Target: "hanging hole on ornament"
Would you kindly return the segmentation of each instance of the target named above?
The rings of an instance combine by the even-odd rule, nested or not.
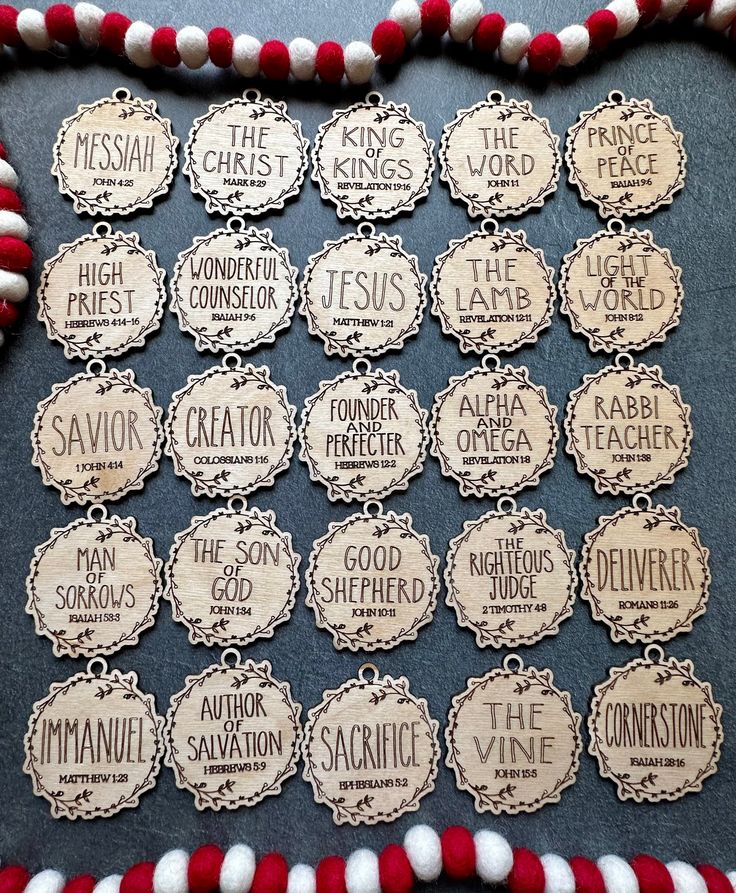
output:
[[[369,222],[363,222],[358,226],[357,231],[358,235],[364,238],[368,238],[375,235],[375,228],[373,224]]]
[[[608,224],[608,230],[612,233],[619,235],[623,233],[625,229],[625,225],[623,221],[619,219],[611,219]]]
[[[619,104],[625,101],[625,95],[619,90],[612,90],[608,95],[608,100],[613,103]]]
[[[482,221],[480,228],[481,232],[485,234],[494,235],[498,233],[498,223],[495,219],[491,218],[487,218]]]
[[[366,96],[365,100],[369,105],[376,106],[382,104],[383,98],[381,93],[377,91],[370,91]]]
[[[107,222],[102,221],[95,224],[93,228],[93,233],[96,237],[101,238],[105,238],[110,236],[112,232],[112,226]]]
[[[362,664],[358,671],[358,678],[363,682],[373,683],[379,678],[380,673],[378,667],[371,662],[367,662]]]
[[[97,359],[93,359],[88,362],[86,366],[86,370],[89,374],[94,375],[98,375],[103,374],[106,370],[106,366],[104,361]]]
[[[356,374],[361,375],[368,375],[371,371],[371,363],[367,359],[363,358],[359,358],[353,361],[353,370]]]
[[[487,97],[489,101],[493,103],[498,104],[505,102],[505,96],[503,92],[499,90],[494,90],[489,92]]]
[[[498,371],[500,365],[500,361],[497,355],[493,354],[486,354],[481,361],[482,368],[487,371]]]
[[[517,509],[517,503],[511,496],[502,496],[497,500],[496,507],[499,512],[506,514],[515,513]]]
[[[90,521],[99,522],[106,520],[108,516],[106,505],[91,505],[87,511],[87,516]]]
[[[131,93],[127,88],[123,87],[119,87],[114,90],[112,95],[115,100],[120,101],[125,101],[131,99]]]
[[[239,651],[235,647],[230,647],[223,650],[221,657],[221,664],[225,667],[234,667],[239,665],[241,661],[241,656]]]
[[[516,654],[512,653],[506,656],[503,661],[503,668],[510,672],[521,673],[524,669],[524,663],[521,657]]]
[[[94,657],[87,663],[87,672],[93,676],[98,677],[107,674],[108,668],[107,662],[102,657]]]
[[[235,495],[230,497],[227,503],[228,509],[233,512],[240,513],[245,512],[247,508],[247,501],[243,496]]]
[[[226,224],[226,228],[231,232],[236,233],[241,233],[245,230],[246,226],[245,220],[241,217],[235,217],[229,218]]]
[[[617,355],[615,361],[616,367],[622,370],[629,370],[634,364],[634,358],[629,352],[622,352]]]
[[[381,502],[377,500],[368,500],[364,505],[364,514],[365,514],[371,517],[375,517],[380,516],[383,512],[383,507]]]
[[[257,102],[261,99],[261,95],[260,91],[254,88],[249,88],[244,91],[243,96],[244,99],[249,102]]]
[[[640,511],[648,510],[652,510],[652,499],[648,494],[642,493],[638,493],[633,497],[632,502],[634,508]]]
[[[241,367],[242,363],[240,356],[237,354],[230,352],[223,357],[222,364],[223,367],[228,370],[234,370]]]
[[[664,658],[664,650],[659,644],[650,644],[645,648],[644,655],[645,659],[654,663],[661,663]]]

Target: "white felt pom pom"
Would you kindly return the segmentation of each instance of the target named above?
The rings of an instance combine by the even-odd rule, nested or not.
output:
[[[575,893],[576,887],[575,877],[569,864],[565,859],[554,853],[541,855],[540,860],[544,869],[545,883],[545,893]]]
[[[302,81],[309,81],[314,79],[315,71],[317,48],[315,44],[310,40],[301,37],[297,37],[290,42],[288,49],[289,49],[290,65],[291,72],[296,79]]]
[[[17,29],[24,44],[30,49],[36,51],[48,50],[52,44],[46,25],[44,14],[37,10],[26,8],[20,11],[17,17],[16,24]]]
[[[588,53],[590,44],[590,36],[587,28],[581,25],[570,25],[560,31],[557,35],[562,48],[562,52],[560,62],[563,66],[572,66],[576,65],[584,59]]]
[[[8,187],[12,189],[16,189],[18,184],[18,177],[13,167],[4,159],[0,159],[0,186]]]
[[[674,889],[675,893],[709,893],[706,882],[702,875],[691,864],[681,861],[671,861],[666,866],[674,884]]]
[[[261,48],[261,42],[256,38],[250,35],[239,35],[234,39],[233,48],[233,64],[237,72],[245,77],[255,77],[259,71],[259,56]]]
[[[151,49],[154,28],[149,23],[142,21],[133,21],[125,33],[124,44],[125,54],[132,63],[140,68],[150,68],[157,64]]]
[[[421,24],[421,13],[419,5],[413,0],[396,0],[390,10],[388,18],[396,22],[401,26],[407,41],[412,40],[420,30]]]
[[[345,872],[345,882],[348,893],[381,893],[379,877],[379,865],[377,855],[371,849],[363,848],[355,851],[347,858]]]
[[[361,41],[352,41],[344,48],[344,62],[346,75],[351,84],[363,84],[369,82],[374,75],[377,59],[371,46]]]
[[[200,28],[196,26],[186,26],[177,31],[176,43],[179,54],[183,63],[187,68],[196,70],[202,67],[209,59],[207,34]]]
[[[732,871],[727,873],[727,877],[733,888],[736,893],[736,871]]]
[[[181,849],[175,849],[166,853],[160,858],[155,867],[153,879],[153,887],[154,893],[188,893],[188,866],[189,858],[187,853]]]
[[[28,295],[29,288],[27,278],[19,273],[4,270],[0,269],[0,300],[6,300],[10,302],[17,303],[25,300]]]
[[[483,14],[483,5],[482,0],[456,0],[451,8],[449,32],[451,39],[457,42],[464,43],[470,40]]]
[[[47,869],[40,872],[31,878],[25,888],[28,893],[61,893],[65,883],[65,877],[56,870]]]
[[[727,29],[736,18],[736,0],[712,0],[710,7],[706,13],[704,19],[704,24],[710,29],[717,31],[722,31]]]
[[[297,864],[290,869],[288,875],[287,893],[316,893],[316,878],[314,869],[310,866],[303,864]]]
[[[94,4],[86,2],[79,2],[74,8],[75,23],[82,42],[88,45],[94,45],[99,42],[100,28],[102,20],[105,14],[104,11]]]
[[[12,211],[6,210],[0,210],[0,236],[11,236],[25,241],[28,239],[29,231],[29,226],[22,216]]]
[[[474,840],[476,852],[476,868],[478,875],[484,883],[495,885],[504,884],[513,866],[513,850],[505,838],[499,834],[483,828],[474,835]]]
[[[502,35],[499,47],[499,55],[502,61],[506,64],[515,65],[522,59],[526,52],[531,41],[531,33],[529,29],[524,23],[509,23],[505,28]]]
[[[99,880],[93,889],[93,893],[119,893],[120,884],[122,877],[121,875],[110,875]]]
[[[420,824],[410,828],[404,839],[404,848],[414,873],[418,879],[424,882],[432,882],[438,878],[442,870],[442,852],[440,838],[432,828],[426,825]]]
[[[639,893],[639,887],[637,877],[630,865],[622,858],[612,854],[607,854],[598,859],[597,865],[603,877],[607,893]]]
[[[220,893],[247,893],[250,889],[255,872],[256,862],[254,851],[247,845],[238,844],[230,847],[226,853],[220,870],[219,883]]]
[[[658,17],[660,20],[667,21],[672,19],[679,15],[685,7],[688,1],[689,0],[662,0]]]
[[[625,37],[632,32],[639,22],[640,16],[640,12],[636,0],[611,0],[607,7],[616,17],[618,22],[617,29],[615,36],[617,39]]]

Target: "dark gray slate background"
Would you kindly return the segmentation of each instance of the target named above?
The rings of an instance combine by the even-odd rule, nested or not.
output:
[[[247,841],[260,852],[277,846],[293,864],[365,845],[380,849],[418,821],[496,828],[514,843],[563,854],[650,851],[666,859],[710,860],[730,869],[736,861],[734,817],[736,708],[734,636],[734,388],[734,162],[734,63],[720,37],[664,28],[622,42],[607,56],[545,83],[518,77],[512,70],[485,66],[464,48],[437,55],[433,46],[419,46],[399,72],[381,72],[374,81],[389,99],[407,102],[437,142],[444,122],[494,88],[531,101],[559,135],[614,87],[636,97],[648,97],[682,129],[690,158],[686,187],[669,206],[644,222],[684,269],[685,304],[680,327],[642,357],[660,365],[692,405],[695,436],[690,466],[655,498],[680,507],[711,550],[712,592],[707,614],[666,650],[692,660],[724,706],[725,743],[719,771],[701,791],[672,804],[642,805],[618,802],[613,784],[599,778],[594,758],[584,754],[577,782],[558,804],[530,816],[495,818],[475,815],[470,796],[456,790],[452,771],[441,765],[436,790],[422,801],[421,809],[389,826],[337,829],[328,808],[313,804],[311,787],[299,777],[289,780],[280,796],[235,813],[198,813],[167,767],[137,809],[93,822],[54,820],[22,771],[24,733],[31,706],[51,684],[79,670],[83,663],[53,658],[49,642],[36,637],[25,610],[24,580],[34,547],[82,512],[64,506],[31,465],[30,431],[37,401],[83,365],[65,360],[60,346],[47,340],[32,298],[26,320],[0,360],[2,389],[0,507],[2,530],[0,652],[0,859],[75,872],[89,869],[100,876],[178,846]],[[121,61],[79,55],[68,61],[47,55],[0,61],[0,134],[18,171],[33,231],[35,289],[41,264],[58,246],[92,230],[92,220],[78,218],[49,173],[54,138],[64,116],[123,85],[139,96],[155,98],[183,142],[196,115],[241,91],[244,82],[217,70],[136,73]],[[280,0],[237,6],[224,0],[157,3],[127,0],[124,12],[158,23],[216,25],[267,36],[350,39],[367,37],[389,6],[388,0],[291,2]],[[459,630],[443,594],[434,621],[415,641],[377,658],[382,671],[409,676],[414,692],[427,697],[433,714],[444,725],[450,701],[469,677],[499,665],[504,654],[476,648],[471,632]],[[317,630],[301,591],[293,617],[271,640],[248,647],[246,656],[270,660],[307,709],[357,670],[363,657],[334,651],[329,634]],[[592,686],[605,678],[608,668],[642,653],[639,647],[611,644],[604,626],[593,623],[587,604],[579,602],[558,635],[522,652],[526,662],[553,669],[559,685],[570,690],[576,710],[586,715]],[[185,627],[173,623],[168,603],[162,603],[156,624],[137,646],[111,658],[110,665],[139,673],[141,687],[154,693],[161,712],[186,678],[219,657],[219,651],[188,645]],[[576,550],[598,516],[622,506],[626,500],[595,496],[590,482],[579,477],[561,445],[554,470],[517,498],[520,505],[543,508]],[[297,457],[271,490],[256,493],[250,504],[273,509],[306,561],[313,540],[355,508],[331,505]],[[442,478],[437,461],[428,458],[423,475],[385,505],[411,513],[440,556],[465,521],[492,507],[490,500],[460,499],[455,483]],[[167,198],[121,224],[123,231],[137,230],[170,274],[179,251],[216,226],[179,171]],[[133,514],[162,557],[190,518],[223,503],[196,499],[165,458],[159,472],[137,493],[116,504],[115,511]],[[212,366],[167,310],[161,331],[116,365],[131,368],[164,408],[188,375]],[[557,314],[538,344],[515,354],[560,408],[583,374],[605,366]],[[247,359],[268,364],[297,407],[325,379],[348,367],[346,362],[327,358],[299,315],[274,346],[251,353]],[[398,370],[427,409],[448,378],[473,366],[427,312],[419,336],[382,364]],[[349,231],[309,181],[284,212],[261,219],[300,269],[323,242]],[[385,225],[417,254],[425,274],[448,241],[474,228],[462,207],[454,204],[435,176],[431,195],[412,215]],[[577,240],[602,226],[591,206],[583,206],[563,176],[558,191],[539,213],[527,214],[519,223],[555,268]],[[286,100],[311,142],[321,121],[361,92],[306,85],[265,90]],[[590,0],[556,0],[544,3],[501,4],[535,29],[559,27],[587,16]]]

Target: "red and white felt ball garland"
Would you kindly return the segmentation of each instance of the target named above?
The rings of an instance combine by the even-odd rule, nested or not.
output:
[[[461,826],[448,827],[440,836],[427,825],[416,825],[407,832],[402,845],[390,844],[379,854],[367,849],[358,849],[345,860],[337,856],[324,857],[315,868],[301,864],[289,868],[284,857],[275,851],[257,858],[252,848],[238,843],[225,851],[213,844],[202,846],[189,855],[183,849],[170,850],[156,862],[142,862],[130,867],[125,873],[96,880],[92,875],[79,875],[67,880],[57,871],[47,869],[31,877],[22,866],[0,867],[0,893],[219,893],[411,893],[417,882],[433,882],[443,875],[456,883],[476,878],[487,885],[504,886],[512,893],[735,893],[736,871],[726,874],[710,864],[694,866],[679,860],[665,864],[650,855],[640,855],[628,862],[617,855],[604,855],[595,862],[580,856],[567,860],[553,853],[540,856],[527,848],[512,848],[503,836],[487,829],[473,833]]]
[[[18,320],[20,302],[24,301],[28,294],[28,282],[25,274],[32,261],[32,252],[27,242],[29,234],[29,227],[23,215],[23,208],[17,191],[18,181],[17,173],[7,160],[5,146],[0,142],[0,347],[5,342],[4,330],[12,328]]]

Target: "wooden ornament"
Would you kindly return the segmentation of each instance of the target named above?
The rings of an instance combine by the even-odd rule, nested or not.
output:
[[[279,794],[284,782],[296,772],[303,735],[300,721],[301,705],[293,700],[289,683],[274,678],[270,662],[241,661],[236,649],[225,649],[221,663],[213,664],[199,674],[188,676],[184,688],[172,697],[164,731],[166,752],[165,761],[174,771],[177,787],[192,792],[198,810],[235,809],[256,804],[266,797]]]
[[[65,527],[52,530],[50,538],[36,549],[26,584],[28,599],[26,611],[34,618],[36,633],[51,639],[55,656],[90,656],[113,653],[121,648],[137,644],[141,632],[153,625],[161,592],[161,561],[154,555],[153,541],[137,533],[135,517],[108,516],[105,506],[91,506],[85,518],[78,519]]]
[[[723,738],[722,707],[714,701],[711,686],[695,677],[693,663],[665,657],[661,646],[649,644],[644,658],[635,659],[624,666],[611,669],[607,680],[595,688],[588,723],[590,738],[589,752],[598,759],[600,775],[615,782],[619,799],[654,802],[678,799],[686,794],[701,790],[704,780],[716,772]]]
[[[549,403],[546,388],[531,383],[527,367],[501,366],[497,357],[486,354],[481,365],[460,376],[451,378],[448,387],[436,395],[430,421],[431,451],[439,460],[443,474],[457,480],[462,495],[489,496],[507,495],[538,484],[540,476],[553,466],[559,432],[556,421],[557,408]]]
[[[334,241],[326,241],[322,251],[310,257],[301,284],[301,311],[307,319],[309,331],[323,340],[326,353],[342,356],[377,356],[389,350],[401,349],[407,339],[417,333],[426,305],[426,278],[419,270],[417,256],[406,254],[400,237],[377,233],[372,223],[361,223],[357,231]]]
[[[451,240],[447,251],[436,258],[430,287],[433,301],[432,310],[440,319],[444,333],[457,338],[464,353],[478,353],[516,350],[520,346],[536,342],[541,331],[550,325],[555,301],[554,271],[546,263],[543,252],[528,245],[525,231],[499,230],[495,221],[485,219],[480,229],[459,240]]]
[[[108,222],[95,224],[92,235],[85,235],[71,243],[61,245],[57,254],[45,262],[38,291],[38,319],[45,323],[48,337],[61,343],[68,358],[88,359],[119,355],[134,347],[142,347],[147,336],[159,328],[166,295],[164,284],[165,271],[159,268],[155,253],[141,248],[138,233],[113,232]]]
[[[364,100],[334,112],[331,119],[319,127],[312,154],[312,179],[319,185],[322,198],[335,204],[338,217],[359,220],[389,219],[400,213],[412,211],[417,202],[428,195],[434,168],[434,142],[428,138],[424,124],[411,117],[408,105],[384,101],[380,93],[373,91]]]
[[[586,336],[591,350],[608,352],[643,349],[655,343],[664,341],[667,333],[679,324],[683,295],[681,269],[674,264],[669,251],[656,245],[649,230],[626,229],[621,220],[610,220],[607,229],[599,231],[590,238],[577,241],[574,251],[564,257],[560,277],[561,311],[569,317],[572,330]]]
[[[212,645],[246,645],[260,638],[271,638],[276,626],[290,618],[300,583],[298,569],[301,557],[293,550],[291,535],[278,529],[274,512],[250,508],[238,497],[231,497],[227,508],[218,509],[205,516],[193,518],[189,527],[176,535],[165,571],[166,582],[165,597],[171,601],[174,619],[188,627],[190,643]]]
[[[171,308],[178,316],[180,329],[194,336],[197,349],[201,351],[246,351],[275,341],[276,334],[290,325],[295,306],[297,289],[297,269],[291,265],[288,250],[275,245],[270,229],[247,228],[242,218],[229,219],[226,227],[215,230],[206,236],[195,238],[192,246],[179,254],[171,285],[172,297]]]
[[[167,192],[176,168],[178,140],[172,133],[171,121],[158,115],[156,101],[133,98],[127,88],[117,88],[111,96],[86,105],[80,105],[75,114],[63,121],[53,151],[53,163],[51,171],[58,179],[60,192],[72,198],[75,212],[93,215],[127,215],[152,206],[154,200]]]
[[[440,178],[448,184],[452,197],[465,203],[470,217],[485,216],[503,217],[522,214],[532,208],[541,207],[546,199],[556,190],[560,174],[561,162],[558,137],[551,131],[548,119],[535,115],[528,101],[507,100],[501,91],[491,91],[486,99],[467,109],[460,110],[454,120],[444,127],[439,150]]]
[[[286,201],[298,194],[306,173],[308,143],[302,132],[301,124],[286,113],[286,103],[263,98],[258,90],[249,88],[242,95],[222,104],[211,104],[207,113],[194,121],[184,152],[185,159],[183,170],[190,180],[192,192],[204,197],[207,212],[227,215],[256,216],[283,208]]]
[[[594,202],[601,217],[628,217],[649,213],[659,207],[671,203],[676,192],[683,188],[687,161],[682,134],[676,131],[670,118],[655,111],[650,100],[626,99],[621,91],[612,91],[606,100],[591,110],[581,113],[578,120],[568,131],[565,158],[569,171],[570,182],[576,184],[584,201]]]
[[[632,507],[624,507],[611,516],[600,516],[597,529],[585,535],[580,568],[582,584],[581,597],[590,602],[594,617],[608,625],[613,641],[642,642],[667,641],[680,633],[690,631],[694,620],[705,613],[711,577],[708,563],[709,551],[701,544],[698,530],[685,524],[678,507],[652,506],[651,498],[644,494],[636,494]]]
[[[311,479],[327,486],[328,496],[332,501],[377,500],[397,490],[407,489],[410,478],[421,472],[427,448],[427,413],[421,408],[415,391],[406,389],[400,384],[398,372],[372,368],[369,361],[361,359],[353,362],[353,370],[321,383],[318,392],[306,399],[299,434],[301,442],[300,458],[307,463]]]
[[[588,474],[593,480],[596,492],[612,494],[646,492],[673,481],[675,474],[687,465],[692,437],[689,406],[682,401],[679,388],[664,381],[661,367],[636,364],[629,354],[618,354],[614,364],[583,378],[583,385],[570,393],[564,424],[567,437],[566,451],[574,456],[578,472]]]
[[[465,522],[462,533],[450,541],[445,572],[448,605],[454,608],[459,625],[474,631],[478,647],[514,647],[533,644],[544,637],[558,633],[560,623],[572,614],[578,577],[574,565],[575,553],[567,548],[563,531],[551,528],[543,510],[518,509],[512,497],[502,497],[497,503],[497,511],[486,513],[476,520]]]
[[[34,704],[25,738],[25,760],[23,769],[32,778],[34,794],[50,801],[52,817],[91,819],[110,816],[123,809],[138,806],[139,797],[154,786],[163,753],[162,727],[163,719],[156,714],[154,697],[139,690],[137,675],[108,669],[105,659],[97,657],[88,662],[87,670],[51,686],[48,695]]]
[[[337,689],[324,691],[321,703],[309,711],[303,746],[304,778],[312,784],[315,801],[331,807],[335,824],[359,825],[393,821],[403,814],[417,810],[421,799],[433,790],[439,761],[438,723],[430,717],[426,701],[414,696],[405,677],[381,676],[376,666],[367,662],[359,670],[358,677],[347,681]]]
[[[428,537],[415,532],[411,514],[384,513],[380,502],[365,503],[363,512],[352,515],[344,521],[331,523],[327,535],[315,541],[307,573],[307,605],[314,610],[317,626],[332,633],[334,648],[355,651],[389,650],[402,642],[416,639],[419,629],[432,621],[439,589],[438,558],[432,554]]]
[[[117,500],[127,493],[143,487],[145,478],[157,469],[162,448],[161,409],[154,404],[151,389],[138,387],[132,370],[107,369],[103,361],[93,360],[87,364],[87,371],[71,377],[68,381],[53,386],[50,396],[39,402],[32,433],[33,463],[40,469],[43,482],[58,489],[63,503],[83,505]]]
[[[503,669],[495,669],[481,677],[469,679],[465,690],[453,698],[445,734],[448,752],[446,762],[455,772],[457,788],[470,792],[474,799],[476,811],[503,814],[531,813],[549,804],[559,802],[563,790],[575,783],[582,747],[581,716],[574,711],[569,693],[556,688],[551,670],[524,666],[523,662],[516,654],[508,654],[503,663]]]
[[[273,383],[267,366],[244,365],[236,354],[226,354],[221,366],[215,366],[200,374],[189,376],[187,386],[173,394],[165,425],[166,440],[165,451],[173,459],[175,472],[189,480],[193,495],[244,496],[261,487],[272,485],[276,475],[286,470],[293,451],[295,436],[295,408],[288,402],[286,389]]]

